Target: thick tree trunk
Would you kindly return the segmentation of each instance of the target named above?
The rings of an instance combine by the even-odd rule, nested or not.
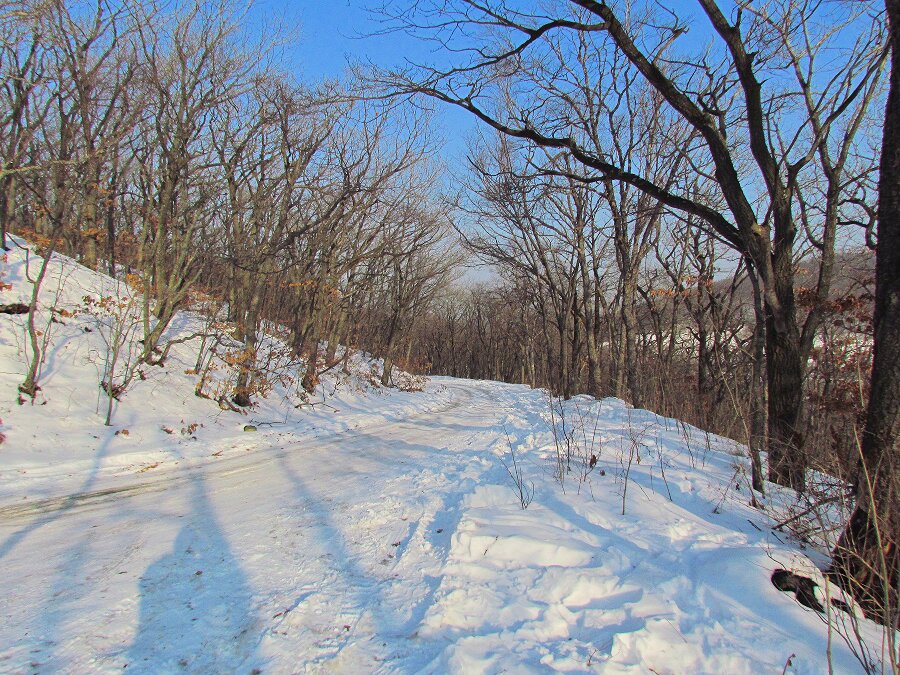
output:
[[[596,326],[599,320],[599,313],[597,309],[596,292],[592,285],[588,262],[586,257],[585,244],[583,237],[579,240],[579,265],[581,272],[582,310],[587,362],[587,385],[588,393],[598,399],[601,397],[601,386],[602,376],[600,366],[600,360],[596,334],[597,332]]]
[[[866,426],[861,442],[861,462],[856,483],[857,503],[853,514],[833,553],[834,559],[831,573],[838,582],[859,601],[868,616],[896,629],[900,613],[900,552],[897,547],[900,536],[900,382],[900,238],[900,70],[896,62],[900,48],[900,0],[886,0],[893,52],[889,94],[887,103],[880,170],[874,325],[874,349],[871,387]]]
[[[389,387],[391,384],[391,379],[394,362],[393,357],[395,337],[397,333],[397,329],[401,321],[401,316],[395,312],[392,316],[391,322],[389,328],[384,351],[383,368],[381,380],[382,386]]]
[[[636,408],[644,408],[644,399],[638,376],[638,366],[637,341],[638,326],[636,310],[637,287],[638,281],[635,269],[626,269],[622,282],[621,330],[624,335],[619,347],[624,350],[624,354],[620,353],[619,362],[625,369],[624,377],[628,392],[628,401]],[[623,375],[619,373],[620,383]]]
[[[15,205],[15,192],[14,177],[11,175],[6,175],[0,182],[0,251],[6,251],[10,250],[7,245],[7,236],[11,228]]]
[[[117,193],[118,169],[118,154],[113,158],[113,165],[112,174],[107,187],[109,195],[107,199],[105,213],[106,241],[106,251],[109,276],[115,277],[117,264],[116,255],[115,196]]]
[[[624,355],[625,377],[629,394],[629,401],[635,408],[644,408],[644,403],[638,375],[638,359],[636,337],[638,328],[636,314],[632,303],[627,303],[623,308],[622,314],[624,333]]]
[[[626,331],[624,323],[620,323],[616,336],[615,345],[616,345],[615,360],[614,395],[615,397],[623,400],[627,398],[626,383]],[[611,327],[611,334],[613,329]]]
[[[766,348],[768,399],[768,429],[769,479],[773,482],[802,492],[805,488],[806,459],[804,455],[804,442],[802,430],[803,379],[804,365],[801,358],[799,333],[794,326],[782,331],[777,331],[771,315],[767,310],[766,333]]]
[[[588,393],[598,399],[602,397],[602,373],[601,373],[599,352],[595,335],[592,328],[588,327],[586,331],[587,356],[588,366]]]
[[[98,180],[92,176],[86,187],[81,208],[81,216],[79,226],[79,233],[81,237],[81,247],[82,265],[96,272],[98,259],[98,248],[97,244],[99,217],[98,196]]]
[[[300,386],[308,393],[313,393],[319,382],[318,373],[318,356],[319,342],[318,338],[307,339],[306,342],[309,346],[306,356],[306,370]]]
[[[570,372],[569,379],[570,393],[573,395],[583,391],[583,382],[580,364],[583,345],[581,334],[581,324],[572,306],[571,318],[572,334],[570,340]]]
[[[158,299],[156,307],[151,314],[158,320],[148,332],[149,322],[149,315],[145,315],[144,319],[145,329],[142,352],[140,360],[149,365],[162,365],[161,361],[157,360],[155,354],[160,351],[159,345],[163,335],[168,327],[179,307],[179,300],[168,296]]]
[[[253,375],[256,369],[256,348],[258,340],[259,314],[257,310],[258,298],[254,297],[251,301],[253,309],[245,313],[242,338],[249,358],[238,365],[238,372],[233,392],[232,401],[240,407],[248,407],[253,403],[250,394]]]
[[[386,355],[383,360],[383,369],[382,376],[380,381],[382,386],[387,387],[391,386],[391,379],[393,368],[393,360],[390,355]]]
[[[338,310],[339,314],[329,335],[328,342],[328,346],[325,358],[325,362],[328,367],[332,366],[336,361],[337,348],[341,341],[341,337],[345,332],[345,327],[347,320],[345,312]]]

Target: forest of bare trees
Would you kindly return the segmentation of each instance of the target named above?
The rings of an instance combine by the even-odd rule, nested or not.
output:
[[[539,349],[524,349],[520,379],[534,378],[535,354],[556,353],[545,380],[567,396],[583,370],[585,390],[601,394],[600,346],[606,346],[607,390],[640,405],[677,413],[669,401],[680,397],[699,402],[698,421],[710,425],[710,414],[741,418],[754,465],[754,488],[763,488],[758,449],[766,449],[769,480],[804,492],[811,468],[841,475],[854,487],[858,507],[836,551],[835,577],[861,600],[871,616],[895,626],[900,562],[896,470],[898,418],[895,384],[875,386],[867,403],[869,304],[876,303],[874,383],[896,370],[897,340],[880,332],[896,320],[896,272],[886,272],[881,240],[875,292],[837,293],[838,252],[872,241],[896,224],[877,197],[884,192],[885,158],[896,150],[880,138],[890,53],[889,18],[878,3],[828,4],[779,1],[724,8],[712,0],[699,0],[695,15],[659,7],[576,0],[535,7],[485,1],[390,3],[382,10],[391,29],[429,40],[453,55],[451,60],[374,73],[383,89],[423,97],[466,110],[496,133],[497,142],[470,159],[474,177],[461,207],[474,215],[475,229],[463,237],[468,248],[499,265],[511,290],[539,317],[533,328],[519,320],[523,336],[543,331]],[[836,429],[820,420],[840,416],[831,405],[835,391],[855,386],[858,402]],[[753,312],[735,311],[735,290],[750,283]],[[485,294],[474,300],[477,336],[484,335],[480,305],[492,302]],[[811,280],[803,265],[815,267]]]
[[[321,368],[333,367],[338,343],[356,345],[384,358],[383,384],[391,385],[391,364],[405,356],[415,319],[449,278],[456,258],[445,250],[449,222],[439,203],[439,174],[426,117],[413,108],[352,98],[340,82],[306,86],[277,66],[278,41],[262,42],[243,31],[241,6],[218,3],[83,3],[58,1],[5,5],[0,60],[4,72],[0,220],[3,248],[9,232],[24,236],[43,252],[56,251],[76,258],[86,266],[125,279],[143,295],[142,363],[162,365],[166,352],[166,331],[177,311],[195,306],[197,298],[208,298],[226,307],[228,332],[246,346],[230,398],[238,406],[250,406],[255,389],[256,342],[266,322],[283,326],[298,362],[305,362],[304,387],[311,392]],[[32,397],[39,386],[33,371],[19,389]]]
[[[225,309],[229,334],[244,345],[226,405],[251,407],[261,380],[257,344],[265,330],[281,330],[308,390],[353,347],[381,359],[380,385],[391,386],[393,368],[543,386],[560,395],[613,396],[748,443],[754,490],[764,491],[765,480],[809,492],[811,475],[837,476],[853,488],[857,509],[836,553],[835,574],[874,618],[895,624],[900,570],[897,475],[898,401],[896,132],[884,119],[897,124],[896,69],[891,70],[891,45],[897,45],[900,9],[872,2],[827,4],[783,0],[726,7],[700,0],[693,16],[642,4],[560,1],[532,10],[498,0],[391,2],[379,9],[385,28],[429,40],[451,60],[387,71],[359,68],[346,82],[302,83],[279,66],[279,38],[263,42],[246,31],[242,6],[212,3],[29,0],[0,8],[0,244],[7,249],[14,235],[126,281],[142,295],[141,363],[165,365],[168,327],[179,310],[213,304]],[[446,170],[428,107],[434,103],[461,107],[482,122],[465,165]],[[490,268],[492,281],[457,283],[464,256]],[[40,386],[34,366],[19,391],[33,398]]]

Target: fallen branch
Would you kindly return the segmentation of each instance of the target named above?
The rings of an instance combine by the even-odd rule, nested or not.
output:
[[[828,504],[844,499],[844,495],[838,495],[830,496],[818,501],[803,511],[790,517],[785,520],[780,522],[772,527],[773,530],[781,531],[785,526],[798,520],[809,514],[819,508]]]

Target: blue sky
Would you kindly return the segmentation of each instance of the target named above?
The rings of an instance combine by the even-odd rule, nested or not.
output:
[[[400,65],[406,56],[427,58],[428,51],[425,45],[403,34],[371,35],[381,28],[376,19],[365,7],[375,4],[369,0],[334,0],[330,2],[317,2],[313,0],[301,0],[290,3],[299,16],[300,30],[300,41],[298,47],[302,67],[313,77],[339,74],[349,60],[369,60],[382,66]],[[276,4],[284,0],[264,0]]]
[[[421,62],[431,61],[431,46],[402,34],[374,35],[380,27],[376,18],[366,9],[379,3],[375,0],[255,0],[251,13],[265,23],[281,20],[286,28],[295,32],[291,44],[284,50],[282,67],[294,73],[299,81],[309,82],[342,76],[350,62],[371,62],[383,67],[402,64],[406,58]],[[441,105],[436,111],[438,128],[447,141],[444,156],[449,165],[463,161],[466,149],[465,140],[476,126],[476,121],[468,113]]]
[[[431,46],[404,35],[372,36],[380,27],[376,17],[367,9],[378,6],[381,0],[255,0],[254,10],[262,15],[270,14],[282,15],[292,24],[299,26],[299,38],[295,51],[296,64],[300,72],[311,78],[337,76],[343,71],[348,59],[369,60],[381,66],[400,64],[407,57],[421,62],[430,61]],[[700,18],[699,7],[694,0],[670,0],[664,5],[677,9],[680,18],[694,24]]]
[[[375,35],[381,26],[377,18],[369,9],[380,4],[380,0],[255,0],[250,14],[264,22],[281,20],[286,28],[294,32],[291,44],[285,50],[283,67],[294,73],[299,80],[307,82],[341,76],[350,62],[370,62],[383,67],[403,64],[405,59],[421,63],[434,61],[433,45],[419,41],[402,33]],[[471,137],[479,124],[470,114],[446,105],[441,105],[436,109],[438,129],[446,140],[443,156],[449,167],[457,166],[465,160],[467,138]],[[697,17],[697,4],[692,0],[673,0],[667,5],[679,7],[682,17]]]

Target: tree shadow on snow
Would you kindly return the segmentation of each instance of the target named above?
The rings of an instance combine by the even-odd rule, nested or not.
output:
[[[318,445],[316,451],[326,457],[330,445],[339,446],[342,465],[335,474],[330,471],[311,476],[293,466],[289,454],[279,456],[281,474],[292,484],[294,508],[304,514],[304,540],[309,542],[307,550],[323,567],[311,593],[306,586],[290,606],[295,626],[316,632],[318,618],[304,614],[304,604],[327,603],[325,614],[345,629],[318,643],[320,664],[324,668],[346,648],[353,648],[361,664],[368,658],[398,666],[417,654],[423,645],[411,640],[431,604],[443,576],[426,574],[416,583],[405,579],[409,569],[403,558],[413,540],[423,538],[433,547],[449,548],[450,537],[459,519],[459,504],[443,504],[438,513],[423,513],[422,518],[397,516],[396,521],[389,516],[393,493],[381,494],[376,490],[351,497],[354,508],[347,509],[332,499],[335,495],[332,481],[344,479],[350,484],[366,484],[368,477],[383,475],[385,467],[391,467],[394,478],[387,477],[386,485],[412,471],[413,481],[418,463],[405,464],[401,460],[428,456],[435,448],[355,430],[346,439]],[[376,521],[369,525],[355,521],[367,503]],[[369,482],[374,489],[381,480]]]
[[[134,641],[127,651],[128,671],[169,672],[180,670],[211,672],[249,671],[259,639],[260,623],[251,608],[252,594],[245,575],[220,529],[202,480],[199,476],[191,485],[193,510],[176,537],[171,551],[147,567],[139,582],[139,623]]]

